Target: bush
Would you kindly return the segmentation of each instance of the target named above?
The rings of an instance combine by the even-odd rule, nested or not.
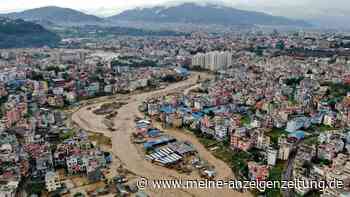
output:
[[[85,195],[80,192],[76,193],[75,192],[74,197],[85,197],[83,196]]]

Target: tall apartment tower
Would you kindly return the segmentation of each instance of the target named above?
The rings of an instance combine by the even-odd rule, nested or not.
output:
[[[224,69],[232,65],[232,61],[233,55],[231,52],[226,52],[212,51],[214,52],[204,53],[206,54],[200,53],[196,54],[192,59],[192,66],[199,66],[204,69],[212,71],[216,71],[222,69]]]

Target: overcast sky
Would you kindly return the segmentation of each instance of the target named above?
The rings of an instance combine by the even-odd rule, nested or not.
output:
[[[127,9],[138,7],[146,7],[160,5],[175,4],[179,2],[202,2],[219,3],[243,9],[262,11],[275,15],[285,16],[295,18],[312,19],[321,17],[327,19],[328,16],[336,17],[340,18],[350,14],[350,0],[269,0],[0,0],[0,12],[3,13],[16,11],[20,11],[25,9],[34,8],[45,6],[58,6],[71,8],[102,16],[112,15]]]

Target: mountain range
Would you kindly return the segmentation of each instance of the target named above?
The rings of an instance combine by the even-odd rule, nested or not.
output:
[[[120,20],[125,21],[137,21],[163,23],[186,23],[210,25],[210,24],[223,25],[280,25],[303,26],[310,26],[305,21],[288,19],[288,18],[278,16],[274,16],[260,12],[257,12],[241,10],[229,7],[214,5],[200,5],[193,3],[185,3],[180,5],[171,7],[164,7],[160,6],[151,8],[135,9],[125,11],[120,14],[107,18],[112,21],[116,21]]]
[[[53,6],[47,6],[49,7],[44,7],[27,10],[21,12],[17,12],[5,14],[4,14],[0,16],[18,19],[18,18],[30,21],[45,22],[45,23],[49,22],[59,24],[66,24],[87,23],[87,24],[103,22],[103,19],[93,15],[89,15],[79,11],[73,9],[57,7]]]
[[[299,20],[294,20],[278,16],[274,16],[260,12],[257,12],[241,10],[229,7],[214,5],[200,5],[193,3],[185,3],[176,6],[168,7],[159,6],[150,8],[139,8],[128,10],[116,15],[106,18],[101,18],[93,15],[89,15],[79,11],[67,8],[54,7],[52,6],[27,10],[22,12],[18,12],[0,15],[11,18],[20,18],[25,20],[48,23],[62,24],[66,25],[73,24],[111,24],[122,21],[130,22],[169,23],[181,23],[186,24],[209,25],[273,25],[300,26],[304,27],[309,25],[307,22]]]
[[[57,45],[61,39],[58,35],[45,29],[45,28],[38,24],[20,19],[12,19],[0,17],[0,48],[27,48],[48,46],[53,47]]]

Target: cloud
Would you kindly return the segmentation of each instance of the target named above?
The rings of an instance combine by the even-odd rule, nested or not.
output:
[[[0,12],[4,13],[7,12],[20,11],[27,9],[55,5],[53,6],[67,7],[99,15],[109,15],[116,14],[124,10],[139,7],[148,7],[158,5],[173,5],[178,3],[187,2],[207,3],[222,4],[242,9],[266,12],[275,15],[284,16],[293,18],[304,19],[317,20],[321,18],[328,20],[326,21],[339,20],[341,17],[344,21],[350,17],[350,0],[333,0],[331,4],[328,0],[0,0]]]

